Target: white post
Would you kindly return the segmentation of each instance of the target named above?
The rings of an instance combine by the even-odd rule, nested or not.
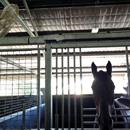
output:
[[[127,45],[126,47],[126,59],[127,71],[128,83],[128,91],[127,92],[129,98],[130,96],[130,75],[129,62],[128,49]]]
[[[49,44],[46,45],[45,60],[45,130],[51,130],[52,124],[52,120],[51,122],[52,116],[52,110],[51,106],[52,108],[51,95],[51,68],[52,70],[51,63],[52,54],[51,52],[51,48]]]

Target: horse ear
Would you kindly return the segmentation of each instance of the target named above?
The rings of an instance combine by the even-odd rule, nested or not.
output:
[[[107,72],[110,76],[111,78],[112,69],[112,65],[110,61],[109,60],[106,66]]]
[[[93,63],[95,62],[92,62],[91,67],[94,78],[97,72],[97,66]]]

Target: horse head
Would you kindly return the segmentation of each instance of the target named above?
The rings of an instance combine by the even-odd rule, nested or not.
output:
[[[114,90],[115,86],[111,78],[112,76],[112,66],[110,61],[109,60],[106,66],[106,71],[101,71],[103,70],[97,71],[97,67],[94,63],[94,61],[91,66],[92,72],[94,79],[93,83],[92,84],[92,88],[95,101],[97,111],[98,115],[98,121],[100,129],[101,130],[112,130],[112,124],[111,113],[109,108],[111,107],[109,106],[112,106],[114,98]]]

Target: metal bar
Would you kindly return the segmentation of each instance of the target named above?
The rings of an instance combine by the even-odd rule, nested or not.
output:
[[[24,73],[26,72],[22,72],[20,73],[13,73],[7,74],[8,76],[12,75],[16,76],[17,75],[26,75],[24,74],[29,75],[33,75],[31,74],[35,75],[37,74],[31,73],[26,73],[28,72]],[[113,72],[117,74],[117,73],[121,74],[119,73],[126,73],[126,71],[117,71],[119,72],[115,71],[117,72]],[[90,74],[92,72],[81,72],[84,74]],[[42,78],[44,74],[45,76],[45,72],[41,72],[41,76]],[[5,73],[1,73],[3,74],[0,74],[0,76],[5,76]],[[80,72],[76,72],[76,74],[80,75]],[[75,74],[72,72],[70,72],[70,74]],[[61,72],[58,72],[58,74],[61,74]],[[67,74],[67,72],[64,72],[64,74]],[[53,72],[52,74],[57,74]]]
[[[57,118],[59,118],[58,111],[58,57],[57,52],[58,54],[58,49],[56,49],[56,55],[55,59],[56,65],[56,106],[55,110],[56,108],[55,117],[55,130],[58,130],[58,128],[59,122],[58,124],[59,119]]]
[[[112,123],[115,124],[126,124],[130,123],[130,122],[124,122],[126,121],[122,122],[124,121],[118,122],[120,121]]]
[[[45,60],[45,66],[46,70],[45,75],[45,130],[51,130],[52,124],[51,118],[52,116],[52,108],[51,110],[52,106],[51,91],[51,68],[52,70],[51,62],[52,54],[51,49],[49,44],[46,45]]]
[[[24,22],[19,15],[18,16],[14,10],[13,11],[14,15],[16,15],[17,19],[17,21],[21,24],[31,37],[35,37],[35,36],[30,29]],[[1,3],[6,7],[8,5],[9,5],[11,4],[7,1],[9,0],[3,0],[5,1],[1,0]]]
[[[130,108],[115,108],[115,110],[130,110]]]
[[[61,50],[61,62],[62,70],[61,74],[62,82],[61,80],[62,92],[62,130],[64,130],[64,68],[63,70],[64,64],[63,51],[63,47]]]
[[[30,11],[27,3],[26,0],[23,0],[24,4],[28,14],[33,28],[36,36],[38,36],[37,30],[32,18],[31,13]]]
[[[104,50],[104,47],[102,51],[99,50],[95,50],[95,51],[88,51],[86,50],[86,52],[82,52],[82,54],[83,56],[95,56],[96,55],[100,56],[100,55],[106,55],[107,57],[108,55],[112,55],[113,57],[114,55],[123,55],[124,56],[125,50],[124,49],[122,49],[122,47],[119,47],[120,49],[116,49],[116,48],[118,48],[118,47],[109,47],[115,49],[115,50]],[[76,52],[76,56],[79,56],[79,52]],[[73,53],[71,51],[70,56],[73,56]],[[64,53],[64,56],[67,56],[67,53]],[[53,53],[53,56],[55,56],[55,53]],[[130,53],[130,50],[128,52]],[[60,53],[57,54],[60,55]],[[94,48],[95,49],[95,47]],[[88,49],[90,49],[88,48]],[[121,49],[121,50],[120,50]]]
[[[112,66],[115,68],[126,68],[128,66],[124,65],[118,65],[120,66],[117,65]],[[88,66],[82,66],[83,69],[90,69],[92,67]],[[98,68],[102,68],[101,69],[105,67],[103,66],[98,66]],[[76,69],[80,69],[81,68],[77,66]],[[63,67],[58,67],[58,69],[61,69]],[[64,67],[64,69],[67,69],[69,67]],[[70,69],[73,69],[75,67],[70,67]],[[54,66],[53,69],[56,69]],[[80,55],[80,54],[79,53],[79,55]],[[119,72],[120,72],[120,71],[119,70]]]
[[[128,45],[129,47],[130,43],[130,40],[100,40],[100,42],[95,40],[96,41],[78,41],[80,42],[76,41],[68,41],[62,42],[62,45],[61,43],[57,44],[53,43],[52,46],[52,48],[67,48],[70,47],[68,48],[78,47],[76,48],[85,47],[83,48],[88,47],[86,48],[93,47],[122,47],[123,45],[123,47]]]
[[[26,126],[26,114],[25,105],[23,101],[23,105],[22,118],[22,130],[25,130]]]
[[[114,104],[114,113],[115,119],[117,122],[117,111],[115,109],[116,109]]]
[[[4,52],[11,51],[9,52],[15,51],[15,52],[19,51],[23,52],[21,51],[33,51],[38,50],[38,49],[38,48],[29,48],[31,47],[27,48],[23,48],[19,49],[15,48],[3,49],[5,48],[0,49],[0,52]],[[39,48],[39,51],[40,50],[43,50],[45,48]],[[20,47],[20,46],[19,45],[19,47]],[[35,54],[35,53],[34,52],[34,54]],[[9,55],[9,54],[8,53],[8,55]],[[14,53],[14,55],[15,55],[15,54]]]
[[[130,110],[130,108],[116,108],[113,110]],[[84,111],[88,110],[92,111],[90,110],[96,110],[96,108],[83,108]]]
[[[128,51],[128,47],[126,45],[126,59],[127,71],[128,84],[128,89],[127,93],[130,98],[130,75],[129,62],[129,58]]]
[[[75,93],[74,100],[74,118],[75,116],[74,122],[75,126],[75,130],[77,130],[77,100],[76,96],[77,98],[76,93],[76,61],[75,52],[75,48],[73,48],[73,59],[74,69],[73,67],[74,71],[74,95]]]
[[[80,67],[80,82],[81,92],[81,96],[80,100],[81,104],[80,102],[81,114],[81,130],[85,129],[83,127],[83,91],[82,78],[82,57],[81,48],[79,48],[79,53]]]
[[[84,119],[86,117],[98,117],[98,115],[94,114],[85,114],[83,115]],[[111,117],[130,117],[130,115],[111,115]]]
[[[71,109],[70,105],[71,103],[70,96],[70,54],[69,56],[70,52],[69,54],[69,48],[67,48],[67,76],[68,82],[67,80],[68,84],[68,130],[72,129],[70,127],[71,121],[70,116],[71,118],[71,114],[70,107]]]
[[[92,111],[90,110],[96,110],[96,108],[83,108],[84,111],[88,110]]]
[[[57,42],[57,39],[66,40],[68,40],[68,42],[62,41],[62,43],[71,43],[71,44],[75,42],[76,43],[80,43],[76,40],[82,40],[82,41],[79,42],[86,45],[90,43],[90,42],[94,44],[91,45],[91,44],[88,46],[98,46],[98,44],[104,46],[108,46],[108,43],[110,44],[109,46],[115,46],[130,45],[130,33],[128,30],[127,32],[113,33],[109,33],[103,34],[105,33],[100,33],[95,35],[90,33],[82,33],[84,32],[78,33],[66,33],[50,35],[46,35],[37,37],[30,37],[26,36],[20,37],[2,37],[0,39],[0,45],[3,44],[9,45],[14,44],[20,45],[23,44],[32,44],[39,43],[44,44],[46,40],[54,41],[55,39]],[[71,40],[75,40],[74,42],[71,42]],[[76,46],[72,45],[74,46],[72,47],[78,47]],[[69,47],[73,46],[71,45],[72,46],[67,46]],[[99,41],[100,39],[101,43]],[[95,40],[96,42],[96,43],[94,42]],[[56,47],[56,46],[57,45],[53,46]],[[128,39],[123,39],[126,38]],[[84,46],[79,46],[82,47]],[[110,39],[111,37],[111,41]],[[56,41],[55,43],[57,43]],[[104,43],[105,41],[105,45]]]
[[[99,122],[95,121],[84,121],[83,124],[97,124]]]
[[[98,124],[98,122],[96,121],[84,121],[84,124]],[[130,122],[117,121],[119,122],[113,122],[113,124],[128,124]]]
[[[40,91],[40,58],[41,54],[40,56],[40,51],[38,48],[37,59],[37,103],[38,101],[37,106],[37,130],[40,130],[40,104],[41,100]],[[39,48],[39,44],[37,47]]]
[[[35,36],[29,28],[24,22],[19,15],[18,17],[17,15],[17,21],[21,24],[31,37],[35,37]]]
[[[115,75],[119,75],[117,74],[121,75],[122,72],[122,75],[128,71],[115,71],[113,72]],[[90,71],[84,71],[81,73],[86,74],[90,74],[92,72]],[[80,74],[80,72],[76,72],[76,74]],[[70,74],[75,74],[72,72],[70,72]],[[58,74],[61,74],[61,72],[58,72]],[[64,74],[67,74],[67,72],[64,72]],[[55,74],[55,72],[52,73]],[[42,74],[44,74],[43,72]],[[4,73],[3,72],[3,74],[4,74]],[[16,72],[16,74],[17,74],[17,73]],[[21,72],[21,74],[22,74],[22,73]],[[28,74],[29,74],[29,73],[28,72]]]

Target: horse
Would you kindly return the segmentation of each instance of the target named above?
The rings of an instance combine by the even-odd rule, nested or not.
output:
[[[93,94],[95,102],[97,114],[98,116],[98,123],[100,130],[112,130],[113,126],[113,122],[111,116],[112,108],[114,100],[114,92],[115,86],[111,78],[112,76],[112,66],[110,61],[109,60],[106,66],[106,71],[101,71],[103,70],[97,71],[97,67],[93,61],[91,65],[92,72],[94,79],[94,80],[91,87],[92,87]]]

